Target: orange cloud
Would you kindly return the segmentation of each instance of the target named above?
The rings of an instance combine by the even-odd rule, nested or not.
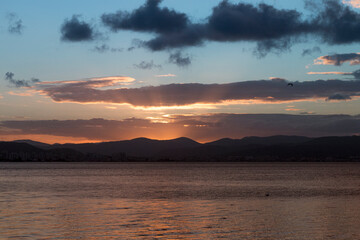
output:
[[[314,64],[317,65],[332,65],[339,66],[346,62],[349,62],[350,65],[359,65],[360,63],[360,53],[346,53],[344,54],[337,54],[321,56],[318,58],[314,60]]]
[[[356,8],[360,8],[360,0],[343,0],[342,2],[345,4],[351,5],[352,7]]]
[[[10,92],[6,92],[10,95],[19,96],[33,96],[34,94],[34,92],[28,92],[30,91],[24,92],[18,92],[8,91]]]
[[[309,72],[306,74],[313,75],[351,75],[354,73],[348,72],[338,72],[335,71],[331,72]]]
[[[155,77],[176,77],[176,75],[174,74],[167,74],[163,75],[155,75]]]
[[[187,108],[193,109],[200,106],[202,108],[213,108],[217,105],[264,103],[273,103],[299,101],[306,101],[316,99],[325,99],[334,94],[341,93],[353,96],[357,96],[360,91],[360,81],[327,80],[327,81],[322,80],[303,82],[293,82],[293,87],[289,87],[286,81],[282,79],[263,80],[238,82],[223,84],[202,84],[198,83],[180,84],[174,84],[155,86],[151,86],[136,88],[125,88],[99,89],[101,87],[114,85],[114,79],[109,80],[92,80],[61,83],[57,84],[42,85],[43,87],[39,88],[39,92],[50,97],[56,102],[73,102],[85,104],[103,103],[122,104],[128,104],[136,108],[149,109],[156,108],[156,110],[163,108],[168,109],[169,107],[174,109]],[[316,74],[340,74],[353,75],[354,73],[331,72],[323,73]],[[315,72],[309,72],[309,74],[315,74]]]
[[[113,109],[114,110],[118,108],[114,106],[105,106],[105,108],[109,109]]]
[[[116,76],[111,76],[109,77],[103,77],[95,78],[91,78],[91,80],[96,81],[104,81],[121,82],[131,82],[135,81],[135,79],[130,77]]]

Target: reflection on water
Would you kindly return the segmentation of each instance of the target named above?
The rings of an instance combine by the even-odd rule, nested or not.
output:
[[[0,167],[0,238],[21,239],[207,239],[360,239],[360,165],[356,164],[182,164],[168,164],[164,163],[148,164],[69,164],[31,163],[6,164],[2,163]]]

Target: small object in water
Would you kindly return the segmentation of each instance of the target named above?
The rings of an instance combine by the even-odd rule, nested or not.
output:
[[[267,197],[271,195],[268,193],[265,194],[266,198]]]
[[[288,83],[287,86],[289,86],[293,87],[294,86],[293,83]]]

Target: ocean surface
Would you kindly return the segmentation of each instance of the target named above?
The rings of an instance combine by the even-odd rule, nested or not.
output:
[[[275,240],[284,239],[350,239],[360,239],[360,164],[352,163],[116,163],[0,163],[0,239],[253,239]]]

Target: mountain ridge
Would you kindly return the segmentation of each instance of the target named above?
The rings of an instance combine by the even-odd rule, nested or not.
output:
[[[57,159],[79,159],[79,161],[85,161],[89,159],[96,161],[131,161],[135,159],[137,161],[339,161],[360,161],[360,136],[332,136],[316,138],[297,136],[276,135],[267,137],[247,137],[240,139],[225,138],[210,142],[204,143],[200,143],[185,137],[167,140],[158,140],[146,138],[137,138],[129,140],[116,141],[96,143],[68,144],[55,144],[51,145],[29,140],[18,140],[11,142],[0,142],[0,152],[6,152],[21,153],[25,152],[30,153],[44,154]]]

